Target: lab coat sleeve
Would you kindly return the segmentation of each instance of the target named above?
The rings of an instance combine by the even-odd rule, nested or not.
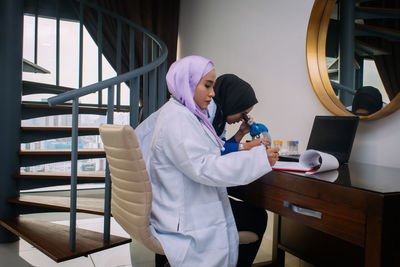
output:
[[[239,145],[236,141],[234,135],[233,137],[226,141],[224,140],[225,141],[224,148],[225,148],[222,152],[221,150],[221,155],[224,155],[229,153],[238,151]]]
[[[216,144],[194,116],[189,120],[183,116],[178,119],[172,119],[163,130],[162,138],[156,147],[164,152],[169,161],[187,177],[199,183],[214,186],[219,186],[223,187],[247,184],[257,179],[271,170],[267,156],[265,147],[261,146],[255,147],[248,151],[235,152],[221,156]]]

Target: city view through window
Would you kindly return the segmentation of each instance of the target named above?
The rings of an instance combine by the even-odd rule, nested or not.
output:
[[[49,71],[47,74],[23,72],[23,80],[49,84],[56,84],[56,19],[43,18],[39,17],[38,22],[37,51],[37,65]],[[78,71],[79,61],[79,23],[60,20],[60,57],[59,61],[60,67],[59,86],[79,88],[79,75]],[[91,84],[98,82],[98,65],[97,46],[85,28],[83,34],[83,66],[82,87]],[[35,17],[26,15],[24,19],[24,33],[23,58],[34,63]],[[72,115],[58,115],[53,116],[23,120],[21,126],[72,126]],[[58,138],[50,140],[22,144],[20,148],[26,150],[65,149],[71,149],[71,138]],[[21,168],[21,172],[70,172],[71,166],[70,161]],[[105,171],[105,159],[78,160],[78,172],[92,172]],[[98,127],[100,123],[106,123],[106,116],[79,114],[79,127]],[[79,136],[78,148],[93,149],[103,148],[100,136]],[[102,60],[102,80],[113,77],[117,74],[103,55]],[[22,96],[22,101],[34,101],[47,102],[47,98],[54,96],[49,94]],[[117,124],[129,124],[127,113],[115,113],[113,121]],[[121,84],[121,105],[128,105],[128,86]],[[80,98],[80,103],[96,104],[98,100],[98,94],[91,95]],[[107,92],[103,89],[102,97],[107,100]]]

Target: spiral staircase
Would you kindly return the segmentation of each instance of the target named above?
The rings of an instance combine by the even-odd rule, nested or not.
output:
[[[13,197],[9,197],[4,205],[8,205],[17,216],[8,218],[0,217],[0,225],[18,237],[22,238],[57,262],[61,262],[123,244],[129,243],[131,239],[110,234],[110,195],[111,185],[109,173],[101,143],[87,148],[83,145],[82,138],[89,136],[94,140],[100,140],[98,130],[99,122],[114,123],[115,114],[126,114],[126,123],[136,127],[140,121],[157,109],[166,101],[166,87],[164,79],[167,66],[167,49],[164,43],[155,35],[138,25],[89,1],[60,0],[54,1],[39,0],[33,1],[24,1],[24,14],[35,21],[34,52],[33,60],[24,60],[24,71],[43,73],[49,72],[39,64],[37,49],[40,30],[38,21],[42,18],[53,20],[56,26],[56,49],[55,69],[51,70],[56,76],[53,84],[25,80],[21,82],[21,104],[20,151],[18,151],[18,171],[9,179],[14,179],[17,188]],[[79,40],[79,63],[77,67],[67,71],[76,71],[79,81],[76,89],[61,84],[60,41],[60,23],[65,20],[72,21],[79,25],[79,36],[70,36]],[[98,73],[98,82],[83,86],[84,77],[83,66],[84,49],[83,34],[89,20],[93,22],[90,34],[96,40],[98,60],[96,68]],[[116,75],[108,79],[103,79],[104,56],[102,48],[105,43],[104,25],[107,20],[112,20],[116,26],[115,39],[110,41],[117,47],[113,65]],[[104,216],[104,229],[102,233],[76,228],[76,212],[94,214]],[[69,226],[57,224],[52,222],[28,218],[24,213],[61,212],[70,212]],[[104,190],[104,197],[100,198],[80,197],[79,188],[83,184],[100,185]],[[39,190],[55,186],[68,186],[68,196],[56,196],[34,193]],[[68,172],[48,171],[47,165],[62,162],[67,165]],[[53,95],[49,100],[29,101],[23,100],[27,96],[42,95],[43,93]],[[51,125],[42,122],[61,115],[67,116],[65,125],[58,123]],[[86,115],[97,115],[97,125],[83,126]],[[93,161],[103,158],[100,168],[93,169],[80,163]],[[97,103],[85,103],[84,96],[97,94]],[[64,145],[51,147],[55,140]],[[124,70],[123,63],[126,58],[128,63]],[[128,104],[124,104],[124,97],[129,98]],[[138,43],[142,44],[138,52]],[[141,58],[136,58],[139,53]],[[27,121],[31,122],[27,127]]]
[[[386,90],[389,100],[391,100],[397,95],[397,91],[390,90],[390,83],[397,84],[393,81],[398,73],[397,63],[400,51],[400,0],[395,0],[391,1],[381,0],[337,0],[334,11],[331,15],[327,36],[326,47],[327,66],[328,72],[333,88],[340,99],[345,106],[351,105],[353,97],[357,88],[363,87],[363,80],[365,75],[369,75],[368,71],[364,69],[364,61],[372,61],[376,66],[380,77],[386,77],[382,82]],[[385,65],[391,64],[390,70],[385,70]]]

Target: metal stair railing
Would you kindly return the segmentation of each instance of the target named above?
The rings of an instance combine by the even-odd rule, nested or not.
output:
[[[144,96],[148,97],[148,113],[151,113],[166,102],[166,86],[165,77],[167,65],[167,57],[168,51],[166,45],[155,35],[144,28],[120,16],[87,1],[80,1],[80,22],[81,26],[80,35],[80,88],[49,98],[48,102],[51,107],[72,100],[72,143],[71,166],[70,231],[70,250],[74,252],[76,245],[76,217],[77,195],[77,176],[78,144],[78,130],[79,98],[86,95],[97,92],[101,95],[102,90],[108,89],[107,114],[107,123],[112,125],[114,113],[114,93],[115,89],[119,90],[121,83],[125,82],[129,82],[130,86],[130,125],[135,128],[138,122],[139,107],[140,77],[143,76],[143,83],[149,83],[149,92],[144,92]],[[85,87],[81,87],[82,81],[82,24],[84,13],[83,11],[84,5],[97,10],[99,27],[100,29],[102,15],[106,14],[116,19],[118,24],[117,45],[117,66],[120,66],[121,58],[121,36],[120,31],[122,23],[128,24],[130,36],[129,38],[130,56],[130,71],[123,74],[119,73],[121,67],[117,67],[117,76]],[[138,68],[133,69],[135,41],[134,32],[136,31],[142,32],[144,37],[144,43],[151,41],[152,55],[151,61],[147,64],[148,56],[147,45],[144,45],[144,65]],[[111,194],[111,183],[108,165],[106,163],[105,194],[104,219],[104,232],[103,237],[104,241],[109,242],[110,238],[110,222],[111,212],[110,208]],[[117,106],[119,103],[120,94],[117,93]],[[99,40],[101,40],[101,30],[99,30]],[[99,53],[101,53],[101,42],[99,45]]]
[[[116,47],[115,68],[117,75],[121,75],[122,65],[122,42],[130,43],[126,48],[129,52],[129,66],[126,67],[130,71],[134,69],[135,59],[135,51],[142,56],[141,60],[143,65],[153,62],[166,49],[165,45],[160,43],[157,37],[146,29],[124,17],[122,17],[87,0],[78,1],[77,15],[73,16],[70,13],[67,20],[77,20],[79,23],[79,30],[78,45],[79,49],[78,64],[76,68],[72,68],[68,71],[76,70],[78,79],[77,87],[82,89],[84,78],[83,68],[84,48],[83,34],[84,28],[84,19],[88,16],[92,21],[97,19],[97,32],[92,33],[97,37],[97,74],[99,82],[103,80],[103,39],[103,21],[109,18],[115,19],[116,23],[116,43]],[[166,61],[153,70],[142,75],[142,79],[129,81],[133,83],[137,87],[142,86],[142,113],[144,119],[153,112],[165,102],[166,96],[165,84],[165,77],[161,74],[166,73]],[[62,18],[61,14],[66,15],[60,10],[65,8],[65,0],[57,0],[50,3],[54,10],[51,14],[47,9],[42,17],[55,19],[55,69],[51,71],[55,74],[55,85],[60,86],[60,53],[61,31],[60,27]],[[44,7],[40,0],[33,0],[33,5],[25,13],[34,16],[34,21],[33,56],[32,60],[34,64],[38,63],[39,36],[40,28],[39,17]],[[139,109],[138,107],[131,110],[130,125],[137,125],[139,121]],[[119,83],[116,88],[116,105],[119,110],[121,107],[121,86]],[[129,29],[129,38],[122,40],[122,31],[127,29],[124,24],[128,25]],[[103,106],[102,96],[99,92],[98,97],[97,106]],[[138,102],[140,97],[136,91],[133,99]],[[89,9],[93,10],[92,14],[84,12]],[[142,47],[139,47],[138,42],[142,41]],[[143,33],[143,36],[135,33]],[[135,50],[135,40],[137,46]],[[76,0],[70,0],[72,3]]]

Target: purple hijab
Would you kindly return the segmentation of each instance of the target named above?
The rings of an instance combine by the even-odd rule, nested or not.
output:
[[[208,120],[207,111],[200,108],[194,101],[194,95],[196,87],[200,80],[214,68],[213,62],[201,56],[187,56],[173,63],[170,67],[166,76],[166,80],[168,87],[170,93],[176,98],[197,117],[202,121],[215,137],[222,150],[224,142],[217,135],[214,128]]]

